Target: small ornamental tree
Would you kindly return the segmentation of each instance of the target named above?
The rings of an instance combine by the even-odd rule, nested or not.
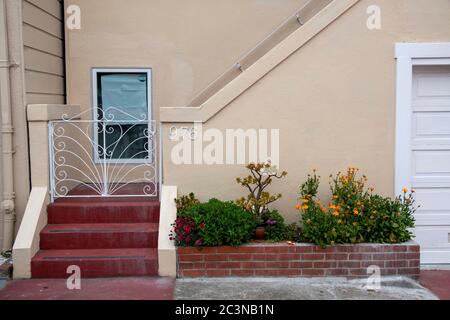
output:
[[[253,162],[245,167],[251,172],[247,177],[236,179],[237,183],[248,189],[250,193],[246,196],[235,201],[240,207],[253,214],[258,223],[262,223],[264,213],[268,212],[268,205],[276,201],[283,196],[280,194],[271,194],[266,190],[275,179],[281,179],[289,174],[284,171],[280,173],[276,167],[269,162],[253,164]]]

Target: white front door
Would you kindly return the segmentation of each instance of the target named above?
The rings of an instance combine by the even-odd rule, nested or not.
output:
[[[450,66],[415,66],[413,70],[412,103],[412,125],[411,158],[411,169],[410,184],[416,191],[417,204],[421,206],[416,213],[416,227],[415,232],[416,240],[421,246],[421,264],[450,264]]]

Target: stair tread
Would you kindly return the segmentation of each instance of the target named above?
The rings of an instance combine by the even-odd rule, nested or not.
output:
[[[40,250],[32,260],[35,261],[39,261],[65,259],[73,259],[80,260],[84,259],[95,260],[102,260],[106,259],[110,260],[119,259],[142,259],[157,260],[157,248],[123,248],[121,249],[81,249],[59,250]]]
[[[67,278],[67,268],[72,265],[80,267],[84,277],[90,278],[97,277],[151,276],[158,275],[158,239],[160,208],[160,201],[156,198],[141,198],[137,199],[124,197],[115,199],[109,198],[88,198],[60,199],[47,207],[48,217],[48,223],[40,233],[40,249],[31,260],[31,272],[33,278]]]
[[[60,233],[89,233],[128,232],[157,232],[159,228],[159,223],[93,223],[87,224],[77,223],[75,224],[50,224],[45,227],[42,231],[42,233],[47,233],[51,234]]]

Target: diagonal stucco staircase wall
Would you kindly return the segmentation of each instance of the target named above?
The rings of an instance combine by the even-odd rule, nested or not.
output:
[[[205,89],[194,97],[186,107],[170,107],[160,108],[160,122],[175,123],[206,122],[211,118],[292,54],[299,49],[356,4],[360,0],[311,0],[301,9],[293,15],[283,24],[251,51],[245,55],[232,67]]]
[[[200,106],[227,84],[235,79],[243,72],[251,66],[263,56],[292,33],[300,28],[326,6],[332,2],[332,0],[309,0],[302,8],[298,10],[285,21],[275,30],[251,50],[242,56],[237,62],[214,81],[207,87],[196,95],[188,104],[188,106]]]

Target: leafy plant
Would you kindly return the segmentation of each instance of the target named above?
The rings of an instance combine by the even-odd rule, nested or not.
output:
[[[169,236],[171,240],[175,241],[176,246],[182,247],[197,246],[201,246],[203,242],[199,239],[198,232],[198,228],[194,220],[190,218],[185,218],[181,217],[176,219],[175,223],[172,225],[173,229]]]
[[[201,241],[203,246],[219,246],[226,245],[237,246],[247,242],[252,238],[255,227],[255,222],[252,216],[247,212],[232,202],[223,202],[216,199],[212,199],[206,203],[195,204],[189,207],[180,214],[182,218],[192,219],[197,227],[198,237]]]
[[[273,195],[265,190],[270,186],[274,179],[281,179],[288,174],[284,171],[279,173],[278,169],[269,162],[265,163],[260,163],[256,164],[252,163],[245,167],[251,172],[247,177],[236,179],[237,183],[246,188],[250,192],[248,196],[240,198],[236,202],[239,206],[249,212],[251,212],[258,223],[262,223],[262,214],[268,210],[268,205],[276,201],[282,197],[281,193]]]
[[[200,202],[196,197],[194,193],[189,193],[188,195],[184,195],[176,199],[175,200],[176,205],[178,212],[186,210],[188,208],[193,205],[200,203]]]
[[[376,195],[371,195],[367,211],[368,217],[361,222],[364,233],[364,238],[369,242],[392,243],[404,242],[412,239],[413,235],[409,228],[413,228],[415,223],[413,215],[417,208],[415,206],[415,200],[413,197],[413,192],[409,193],[404,190],[404,193],[394,200]]]
[[[302,211],[303,225],[303,231],[302,236],[304,240],[323,246],[338,243],[359,243],[363,242],[378,243],[396,243],[410,240],[413,236],[409,229],[414,227],[414,221],[413,214],[416,210],[413,195],[413,191],[408,194],[408,190],[404,189],[404,194],[395,199],[385,198],[373,194],[373,188],[368,188],[364,185],[368,180],[366,176],[358,177],[358,168],[349,168],[345,174],[338,173],[335,177],[331,175],[330,185],[332,194],[332,200],[326,208],[320,202],[317,195],[320,182],[320,177],[314,171],[313,175],[308,175],[307,181],[300,186],[301,199],[302,203],[297,205],[298,209]]]
[[[10,250],[6,251],[2,251],[0,255],[4,258],[8,259],[12,257],[12,251]]]
[[[301,194],[302,198],[303,202],[302,200],[303,205],[307,205],[309,202],[313,197],[317,197],[318,190],[320,183],[320,178],[321,177],[316,174],[316,170],[313,170],[313,175],[308,175],[306,182],[303,183],[300,187]]]
[[[263,214],[262,218],[263,218],[265,229],[266,240],[273,241],[277,241],[296,240],[297,230],[297,226],[295,223],[290,225],[286,225],[285,220],[277,210],[272,210],[274,211],[269,211]]]

